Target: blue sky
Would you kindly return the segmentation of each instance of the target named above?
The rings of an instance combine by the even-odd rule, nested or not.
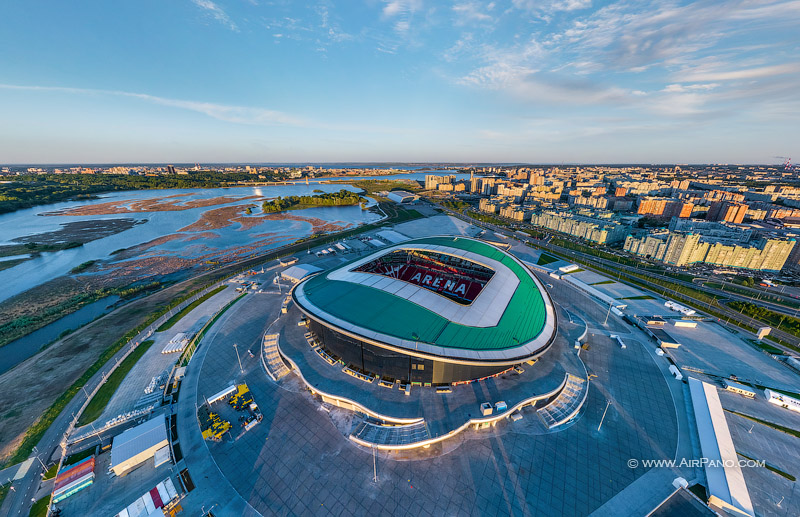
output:
[[[779,163],[777,156],[794,156],[800,162],[800,1],[667,1],[527,0],[497,1],[363,0],[306,2],[250,0],[33,1],[0,2],[3,40],[0,59],[0,163],[115,162],[284,162],[367,161],[731,163]]]

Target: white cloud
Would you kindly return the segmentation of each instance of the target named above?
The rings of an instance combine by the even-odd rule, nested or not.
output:
[[[226,12],[211,0],[191,0],[193,4],[203,9],[215,19],[233,31],[239,31],[238,27],[227,14]]]
[[[451,62],[460,56],[467,52],[471,52],[472,48],[473,36],[471,33],[465,33],[449,48],[443,52],[442,56],[446,61]]]
[[[420,8],[422,3],[421,0],[388,0],[382,11],[384,17],[389,18],[406,14],[412,14]]]
[[[476,1],[468,1],[455,4],[452,9],[456,16],[456,23],[460,25],[473,22],[489,22],[493,20],[493,16],[487,13],[494,9],[496,3],[492,2],[484,5]]]
[[[800,73],[800,63],[787,63],[787,64],[767,66],[736,70],[718,71],[706,71],[698,70],[680,75],[687,81],[726,81],[765,78],[781,75]]]
[[[720,85],[716,83],[710,83],[708,84],[693,84],[689,85],[677,84],[671,84],[666,86],[662,91],[666,93],[681,93],[695,91],[706,91],[711,90],[716,88]]]
[[[756,9],[752,0],[729,0],[723,3],[711,0],[698,0],[684,4],[671,0],[635,0],[630,2],[613,3],[596,11],[586,18],[573,22],[573,27],[564,32],[565,39],[574,51],[586,61],[591,61],[598,70],[627,70],[640,72],[656,66],[684,65],[697,59],[699,53],[713,48],[726,38],[744,40],[741,36],[757,30],[766,31],[796,27],[800,21],[800,0],[782,1],[768,0],[757,2],[760,6]]]
[[[282,112],[260,108],[247,107],[167,98],[140,93],[111,90],[43,86],[30,86],[6,84],[0,84],[0,89],[41,92],[52,92],[83,95],[100,95],[132,98],[158,105],[198,112],[219,120],[233,123],[259,125],[280,125],[304,127],[313,126],[311,122]]]
[[[422,6],[422,0],[388,0],[382,11],[383,18],[388,19],[398,18],[394,25],[394,30],[399,33],[407,33],[411,27],[411,22],[414,15]]]
[[[665,116],[682,116],[699,115],[708,111],[707,104],[709,100],[707,96],[702,94],[693,92],[694,93],[672,93],[648,100],[647,109],[657,114]]]
[[[572,11],[585,9],[591,6],[593,0],[513,0],[513,5],[517,8],[533,12],[551,14],[560,11]]]
[[[500,45],[478,40],[483,34],[476,32],[468,40],[460,39],[442,55],[448,62],[471,58],[471,68],[459,74],[459,84],[507,93],[518,100],[524,100],[531,110],[546,110],[555,105],[568,108],[577,104],[601,106],[676,117],[704,115],[711,117],[748,111],[756,114],[760,107],[779,98],[785,102],[800,100],[800,89],[788,87],[800,80],[800,68],[791,46],[763,37],[779,28],[787,32],[800,23],[800,0],[776,1],[731,0],[722,4],[713,0],[698,0],[685,3],[674,0],[622,0],[588,13],[576,13],[574,18],[547,31],[534,23],[527,41],[524,34],[517,33],[510,44]],[[567,8],[576,10],[589,2],[545,2],[517,0],[514,6],[542,12],[546,8]]]

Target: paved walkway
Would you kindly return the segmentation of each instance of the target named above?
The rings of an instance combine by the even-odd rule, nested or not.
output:
[[[296,325],[300,318],[300,311],[294,307],[281,321],[282,325],[276,331],[280,333],[280,349],[295,362],[306,381],[323,392],[351,400],[381,415],[405,419],[424,418],[432,437],[445,435],[461,427],[472,418],[480,418],[480,403],[504,401],[510,408],[523,401],[535,397],[545,397],[557,390],[563,384],[567,371],[585,379],[585,371],[563,336],[558,336],[551,349],[533,366],[524,364],[524,373],[509,372],[497,377],[465,385],[453,386],[451,394],[437,394],[434,388],[414,386],[408,396],[396,387],[390,389],[380,386],[377,382],[367,383],[343,373],[341,365],[330,365],[312,350],[303,335],[308,329]]]
[[[229,332],[240,321],[239,313],[253,307],[261,307],[265,300],[271,298],[278,300],[282,299],[280,295],[250,294],[232,307],[222,316],[207,334],[192,360],[182,383],[178,405],[178,438],[185,460],[177,466],[187,468],[196,487],[181,504],[188,515],[201,515],[201,510],[213,509],[215,515],[247,516],[258,515],[236,491],[217,465],[202,437],[196,415],[196,403],[203,403],[203,395],[210,395],[197,389],[202,366],[212,348],[211,343],[218,346],[227,345],[225,349],[230,348],[232,359],[236,363],[232,343],[228,338]],[[249,369],[255,369],[259,366],[247,356],[243,358]],[[214,379],[230,385],[236,376],[232,373],[224,379]],[[254,336],[264,330],[263,326],[254,326]],[[245,341],[238,341],[242,346]],[[238,364],[234,371],[238,372]],[[258,350],[257,343],[254,350]],[[218,352],[214,346],[214,353]]]
[[[96,420],[95,425],[102,425],[110,419],[128,411],[132,411],[137,401],[145,395],[144,390],[154,376],[161,374],[166,369],[171,369],[181,353],[165,354],[161,353],[165,345],[179,332],[187,332],[195,327],[200,319],[206,321],[227,303],[240,294],[235,291],[235,285],[228,284],[227,288],[205,301],[180,320],[171,328],[163,332],[154,333],[152,337],[154,343],[130,371],[114,394],[101,416]],[[76,431],[74,435],[79,435],[86,427]]]
[[[250,510],[245,501],[263,515],[342,515],[346,514],[471,515],[588,515],[648,472],[646,468],[629,469],[628,458],[674,458],[677,445],[677,416],[666,380],[642,345],[619,349],[609,337],[594,338],[584,357],[593,376],[582,416],[565,429],[550,434],[540,426],[523,425],[536,416],[528,412],[520,423],[503,423],[492,429],[466,432],[454,448],[424,450],[416,454],[377,453],[377,483],[373,482],[373,455],[349,442],[334,425],[342,413],[326,413],[305,391],[285,391],[266,376],[258,359],[243,358],[245,374],[241,374],[231,342],[252,343],[257,347],[267,324],[275,319],[281,297],[255,294],[236,305],[208,336],[191,366],[182,392],[179,425],[186,464],[199,488],[188,497],[186,509],[217,502],[223,506],[213,509],[218,515],[238,515]],[[220,443],[202,442],[194,415],[194,403],[240,379],[247,381],[265,419],[246,434],[237,429]],[[604,419],[601,431],[597,431],[609,396],[614,404]]]

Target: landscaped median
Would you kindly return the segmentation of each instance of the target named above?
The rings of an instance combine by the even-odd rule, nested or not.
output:
[[[49,495],[40,499],[33,504],[29,512],[29,517],[46,517],[48,512],[48,508],[50,503],[51,496]]]

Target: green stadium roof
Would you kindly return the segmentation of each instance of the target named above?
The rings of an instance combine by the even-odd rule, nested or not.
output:
[[[300,284],[296,292],[300,308],[343,329],[342,322],[350,323],[348,331],[374,339],[373,333],[391,337],[406,342],[405,347],[424,351],[424,344],[430,345],[429,350],[479,358],[494,359],[511,356],[503,352],[498,356],[495,352],[510,351],[526,344],[540,348],[549,342],[555,330],[554,313],[551,302],[543,296],[543,288],[526,267],[512,256],[485,242],[461,237],[432,237],[409,241],[386,248],[369,256],[374,259],[394,249],[409,247],[441,246],[477,255],[499,263],[509,269],[519,282],[505,307],[491,307],[493,312],[502,313],[494,325],[480,327],[457,323],[430,309],[384,290],[359,283],[332,279],[337,273],[355,267],[351,263],[324,274],[317,275]],[[484,289],[498,278],[496,273]],[[484,294],[482,290],[473,304]],[[367,330],[362,333],[352,328]],[[321,315],[318,310],[328,314]]]

